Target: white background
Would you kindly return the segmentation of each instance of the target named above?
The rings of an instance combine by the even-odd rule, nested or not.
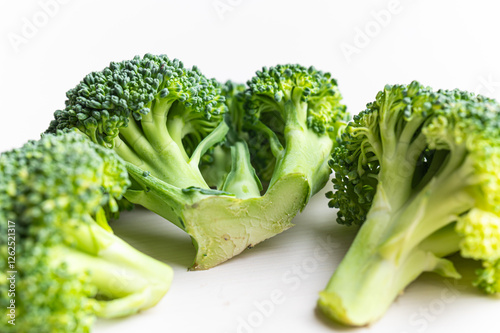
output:
[[[298,63],[331,72],[337,78],[350,113],[359,113],[385,84],[406,83],[416,79],[435,88],[460,88],[500,98],[500,33],[499,6],[497,1],[430,0],[370,1],[290,1],[238,0],[176,1],[161,0],[121,1],[73,0],[1,1],[0,5],[0,152],[19,146],[29,139],[36,139],[51,120],[53,111],[64,106],[65,92],[79,82],[90,71],[103,69],[110,61],[119,61],[147,53],[162,53],[181,59],[187,66],[198,65],[207,76],[244,82],[260,67],[284,63]],[[329,323],[314,311],[318,292],[323,288],[351,242],[356,230],[335,225],[335,211],[327,209],[325,196],[318,194],[302,215],[295,219],[297,226],[220,266],[206,272],[186,272],[195,253],[188,237],[164,220],[150,213],[140,210],[124,215],[124,219],[113,225],[119,234],[138,248],[171,265],[177,271],[172,289],[156,308],[123,320],[97,321],[94,332],[261,332],[321,332],[344,331],[364,333],[478,332],[485,333],[500,333],[500,300],[484,297],[469,286],[473,276],[473,265],[465,260],[458,264],[465,278],[457,283],[429,274],[422,276],[400,296],[383,319],[369,328],[347,329]],[[270,303],[275,293],[282,294],[277,303]]]

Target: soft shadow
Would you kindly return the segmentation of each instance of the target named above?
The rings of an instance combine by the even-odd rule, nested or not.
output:
[[[184,268],[190,267],[195,257],[196,252],[189,236],[170,222],[140,206],[136,207],[132,212],[122,212],[119,220],[109,223],[116,234],[134,247],[148,255],[172,266],[178,266]],[[292,249],[300,246],[301,242],[309,242],[313,239],[324,239],[328,237],[335,246],[336,257],[343,258],[354,238],[358,228],[339,225],[336,221],[336,210],[327,207],[328,200],[324,197],[324,193],[318,193],[311,200],[302,213],[300,213],[293,219],[294,227],[259,244],[253,248],[246,250],[234,258],[243,258],[261,253],[283,250],[285,248]]]
[[[178,228],[167,220],[141,207],[138,207],[132,211],[122,213],[119,220],[110,222],[110,224],[116,235],[140,251],[156,259],[173,266],[179,266],[187,269],[193,262],[195,255],[195,250],[190,238],[186,233]]]
[[[480,296],[484,297],[486,295],[477,288],[473,286],[473,282],[477,279],[476,270],[481,268],[481,263],[474,260],[463,258],[457,253],[447,258],[453,262],[457,271],[461,274],[462,278],[460,279],[445,278],[435,273],[430,272],[422,274],[414,283],[422,285],[443,287],[443,281],[448,281],[447,287],[457,289],[462,294],[476,297]]]

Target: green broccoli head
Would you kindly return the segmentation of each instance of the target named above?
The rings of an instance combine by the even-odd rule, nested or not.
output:
[[[188,69],[177,59],[171,60],[165,55],[158,56],[147,54],[143,58],[137,57],[131,60],[113,63],[102,71],[89,74],[74,88],[67,92],[66,109],[56,111],[48,132],[69,128],[77,128],[96,143],[109,148],[113,148],[127,161],[142,165],[154,174],[186,186],[193,185],[206,185],[197,171],[187,167],[187,162],[201,141],[221,123],[226,109],[220,86],[215,80],[209,80],[195,67]],[[164,171],[166,163],[171,163],[173,169],[186,169],[174,173],[170,170]]]
[[[300,90],[305,98],[274,104],[288,109],[256,113],[249,106],[258,100],[255,86],[250,88],[229,82],[224,85],[205,78],[196,68],[186,70],[178,60],[171,61],[165,56],[148,56],[112,64],[102,71],[90,74],[67,94],[66,109],[57,112],[48,132],[75,127],[96,143],[117,153],[124,161],[132,183],[123,196],[130,202],[141,205],[169,220],[190,235],[197,250],[193,269],[206,269],[222,262],[250,247],[289,228],[291,219],[302,209],[310,196],[324,186],[330,172],[327,162],[345,114],[335,83],[329,76],[311,69],[305,70],[298,66],[282,66],[295,73],[287,79],[287,89],[298,96]],[[289,122],[286,127],[274,126],[265,119],[273,113],[286,116]],[[302,124],[292,124],[291,120],[296,116],[301,118]]]
[[[220,88],[216,81],[205,78],[196,67],[189,69],[184,68],[183,63],[177,59],[171,60],[165,55],[158,56],[147,54],[142,58],[136,57],[131,61],[113,62],[101,72],[95,72],[86,76],[79,85],[67,92],[66,108],[57,112],[52,127],[58,129],[70,127],[76,127],[89,136],[94,142],[107,146],[113,145],[121,127],[126,127],[130,120],[140,121],[144,118],[149,119],[157,113],[156,107],[163,106],[162,112],[173,112],[175,117],[181,118],[187,126],[183,128],[182,139],[192,145],[200,142],[222,119],[222,114],[225,110],[224,100],[220,93]],[[175,104],[174,109],[166,110]]]
[[[434,111],[445,105],[446,99],[456,92],[442,91],[436,93],[414,81],[409,86],[404,85],[386,86],[384,90],[378,93],[375,102],[367,104],[367,109],[355,116],[343,135],[341,143],[336,149],[329,163],[335,173],[335,177],[332,181],[336,191],[328,193],[331,207],[338,208],[337,223],[349,225],[359,225],[366,219],[366,215],[372,205],[372,201],[378,184],[378,174],[380,170],[380,158],[383,153],[383,143],[387,141],[386,136],[403,135],[402,130],[407,128],[401,140],[409,141],[415,138],[410,137]],[[417,145],[415,151],[406,152],[412,159],[408,165],[409,172],[425,170],[435,151],[428,149],[423,150]],[[412,160],[419,157],[415,167]],[[422,172],[415,172],[416,178]],[[402,170],[408,167],[402,165]]]
[[[299,65],[279,65],[269,68],[265,67],[260,71],[247,83],[249,88],[246,94],[246,128],[258,132],[260,137],[265,137],[266,141],[259,139],[255,155],[258,167],[257,174],[264,175],[264,179],[272,184],[284,174],[297,173],[304,174],[309,183],[311,195],[323,187],[330,173],[330,169],[324,160],[331,153],[338,135],[344,127],[347,117],[346,108],[341,102],[341,96],[338,89],[336,80],[332,78],[330,74],[319,71],[312,67],[306,68]],[[276,161],[270,168],[268,161]],[[261,149],[266,145],[268,149]]]
[[[336,80],[332,78],[330,73],[324,73],[312,67],[306,68],[299,65],[279,65],[269,68],[264,67],[262,71],[258,71],[255,76],[248,83],[251,93],[251,97],[248,106],[250,114],[254,114],[259,119],[265,112],[278,113],[282,122],[295,121],[319,134],[330,132],[335,139],[339,126],[339,120],[346,120],[345,106],[340,103],[341,97]],[[299,105],[306,102],[307,107],[290,113],[284,106],[290,102]],[[277,133],[284,128],[273,128]]]
[[[330,164],[337,174],[333,180],[335,193],[329,193],[330,205],[339,209],[337,221],[342,224],[362,225],[354,243],[320,299],[320,307],[330,316],[346,324],[363,325],[379,318],[401,290],[424,271],[433,271],[445,276],[459,277],[451,262],[442,257],[458,251],[465,257],[484,261],[484,268],[475,284],[487,292],[498,292],[497,262],[500,257],[499,189],[500,183],[496,171],[500,165],[500,105],[493,100],[458,90],[446,91],[434,91],[415,82],[408,85],[386,86],[372,103],[349,124]],[[364,281],[351,279],[356,269],[363,271]],[[380,283],[385,277],[389,282]],[[391,286],[384,289],[380,285]]]
[[[172,273],[169,267],[140,253],[115,236],[107,223],[105,210],[114,213],[118,212],[117,200],[121,199],[130,183],[125,166],[115,153],[94,144],[76,132],[44,136],[40,141],[32,141],[20,148],[0,155],[0,210],[11,224],[2,223],[0,228],[5,235],[8,228],[15,228],[16,250],[15,267],[3,267],[3,272],[17,270],[15,296],[17,315],[16,325],[2,328],[6,330],[14,328],[16,332],[88,332],[96,316],[111,317],[127,315],[152,306],[165,294],[169,287]],[[0,288],[5,296],[9,287],[6,280],[2,279]],[[6,264],[7,247],[4,243],[2,253],[2,264]],[[9,299],[2,298],[2,308],[7,309]],[[98,300],[105,296],[109,301]]]

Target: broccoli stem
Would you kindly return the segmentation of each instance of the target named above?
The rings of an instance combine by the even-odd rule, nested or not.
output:
[[[378,153],[384,154],[377,157],[381,165],[380,172],[378,176],[379,183],[383,183],[383,188],[395,190],[388,191],[384,194],[387,198],[386,202],[391,205],[392,211],[396,211],[405,204],[413,192],[411,180],[416,170],[418,161],[427,144],[425,136],[419,135],[412,141],[411,139],[420,125],[424,120],[422,118],[406,124],[399,136],[395,136],[394,122],[399,118],[393,116],[386,120],[390,123],[382,122],[381,127],[381,131],[385,131],[381,139],[383,143],[382,148]],[[386,111],[384,114],[390,113]]]
[[[279,140],[275,132],[268,127],[263,123],[261,121],[257,121],[256,124],[250,125],[249,126],[254,129],[263,132],[267,137],[268,138],[271,150],[272,153],[275,158],[279,158],[282,157],[282,156],[284,149]]]
[[[199,143],[188,162],[192,168],[198,168],[201,158],[209,149],[225,139],[228,132],[229,128],[225,121],[222,121],[218,126]]]
[[[190,159],[187,153],[184,148],[183,142],[182,141],[184,128],[187,126],[184,120],[179,114],[175,116],[169,117],[168,122],[167,129],[168,127],[168,132],[173,141],[177,144],[182,155],[186,161]]]
[[[208,149],[215,144],[223,140],[227,130],[227,125],[222,123],[204,139],[190,160],[183,146],[182,137],[185,124],[181,114],[186,111],[184,107],[170,100],[157,98],[151,103],[149,112],[143,116],[139,123],[131,119],[127,127],[120,127],[120,136],[115,139],[115,151],[125,160],[152,174],[156,177],[179,188],[196,187],[209,189],[198,167],[200,157]]]
[[[222,188],[222,190],[232,193],[238,198],[245,199],[255,197],[260,197],[260,191],[262,190],[262,186],[250,161],[250,153],[247,145],[245,142],[239,141],[234,144],[231,148],[231,158],[232,156],[231,170],[228,175]]]
[[[141,117],[140,123],[145,136],[153,149],[158,152],[162,151],[171,144],[172,139],[167,129],[167,116],[174,102],[168,98],[162,99],[158,97],[152,101],[149,106],[150,111]],[[132,119],[131,122],[136,123]]]
[[[410,195],[397,188],[386,185],[384,179],[380,181],[371,209],[352,246],[332,277],[325,291],[321,293],[319,306],[327,315],[345,324],[361,326],[379,319],[400,292],[423,272],[433,271],[447,277],[460,278],[450,261],[440,258],[458,250],[458,237],[454,231],[453,226],[459,215],[474,206],[474,199],[466,190],[470,166],[460,158],[461,153],[456,153],[442,168],[440,175],[429,182],[421,191],[414,195]],[[406,197],[408,201],[399,207],[392,204],[393,198],[399,196]]]
[[[197,166],[190,165],[178,145],[172,140],[167,132],[158,132],[156,135],[163,137],[162,146],[155,147],[146,139],[136,122],[131,121],[128,127],[124,127],[120,129],[120,133],[123,137],[122,141],[115,145],[115,151],[124,159],[138,166],[145,171],[151,172],[154,176],[178,187],[183,188],[193,186],[204,188],[209,188],[202,176]],[[149,123],[143,120],[144,124]]]
[[[144,172],[143,170],[130,163],[126,162],[126,166],[130,176],[134,181],[142,187],[142,190],[134,189],[129,189],[124,195],[126,199],[153,211],[163,217],[167,219],[183,230],[185,229],[181,216],[183,210],[187,205],[191,205],[198,200],[200,200],[202,195],[197,192],[190,194],[184,193],[181,188],[176,187]]]
[[[400,245],[404,238],[396,244],[385,244],[387,230],[403,221],[391,219],[387,212],[379,211],[369,215],[348,252],[329,282],[325,290],[320,293],[319,307],[331,318],[348,325],[363,326],[380,318],[402,290],[422,273],[426,271],[433,271],[445,276],[459,278],[450,261],[441,258],[431,251],[437,242],[428,243],[422,248],[418,245],[407,250],[407,254],[395,257],[390,250]],[[441,251],[437,254],[446,255],[458,248],[457,242],[449,250]]]
[[[92,272],[89,277],[91,284],[97,287],[98,294],[110,299],[109,301],[97,301],[97,315],[106,318],[126,316],[151,307],[158,303],[161,298],[169,289],[173,275],[172,268],[140,252],[122,240],[91,221],[87,230],[81,228],[73,229],[73,237],[78,240],[75,247],[63,246],[56,247],[55,252],[60,251],[65,263],[69,265],[68,269],[73,272],[80,273],[88,271]]]
[[[380,318],[401,291],[424,271],[442,271],[442,275],[458,278],[459,276],[454,270],[451,262],[437,257],[430,252],[417,249],[404,261],[397,265],[393,262],[385,260],[376,254],[368,256],[353,252],[353,256],[358,256],[359,264],[346,268],[343,261],[337,270],[339,273],[334,275],[325,290],[321,292],[318,305],[328,317],[347,325],[356,326],[363,326]]]
[[[190,269],[197,270],[209,269],[237,255],[247,248],[252,247],[259,243],[284,231],[293,226],[291,222],[296,213],[302,209],[307,199],[309,187],[304,176],[300,174],[291,174],[283,177],[261,197],[243,199],[225,196],[209,196],[193,205],[186,207],[183,213],[183,219],[186,231],[191,236],[197,251],[195,261]],[[281,199],[287,197],[286,201]]]
[[[115,139],[114,137],[114,144],[113,144],[115,152],[123,159],[130,162],[139,167],[146,169],[151,169],[151,167],[146,165],[145,161],[142,160],[132,148],[128,146],[128,144],[123,141],[120,137],[116,137]]]
[[[425,251],[431,252],[438,257],[444,257],[459,251],[459,244],[462,238],[455,230],[456,223],[451,223],[435,232],[431,235],[425,239],[419,244],[419,248]]]
[[[287,175],[278,180],[275,185],[263,196],[244,199],[228,196],[226,192],[211,190],[197,191],[199,190],[180,189],[165,183],[151,175],[145,176],[141,169],[127,163],[127,169],[135,181],[143,186],[144,190],[128,190],[125,195],[127,199],[141,205],[167,219],[190,235],[197,251],[196,257],[191,269],[197,270],[208,269],[217,265],[235,256],[244,250],[280,233],[292,226],[291,220],[300,209],[305,205],[309,191],[309,186],[305,178],[302,174]],[[240,146],[239,153],[247,153],[245,146]],[[244,177],[246,182],[250,181],[251,173]],[[279,200],[286,196],[288,200]],[[235,181],[240,175],[235,175]]]
[[[287,115],[284,137],[286,142],[286,146],[284,150],[277,159],[277,164],[269,185],[269,189],[283,176],[289,174],[301,174],[305,176],[310,186],[309,195],[310,196],[320,190],[328,180],[331,171],[327,164],[328,158],[331,153],[334,144],[328,135],[319,135],[308,129],[304,118],[307,113],[307,103],[298,101],[294,102],[290,100],[284,103],[285,112],[283,113]]]
[[[154,299],[154,294],[163,293],[165,292],[165,290],[150,288],[144,288],[143,290],[127,296],[109,301],[96,301],[96,315],[102,318],[114,318],[128,316],[152,307],[160,301]]]

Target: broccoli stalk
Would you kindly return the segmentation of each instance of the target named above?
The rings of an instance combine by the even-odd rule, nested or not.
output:
[[[94,301],[95,312],[99,317],[108,318],[127,316],[156,305],[168,290],[172,279],[173,273],[171,268],[156,260],[136,250],[111,232],[93,221],[88,225],[81,227],[64,228],[64,237],[74,240],[71,246],[63,245],[56,245],[50,250],[51,262],[54,268],[64,265],[70,274],[78,275],[86,272],[90,272],[88,279],[89,283],[97,288],[99,297],[107,299]]]
[[[113,234],[108,222],[108,215],[118,215],[119,202],[130,183],[123,161],[113,152],[95,144],[80,134],[74,133],[46,135],[40,140],[30,142],[21,148],[0,155],[0,216],[15,223],[16,239],[16,304],[18,316],[16,325],[1,326],[2,332],[88,332],[96,316],[108,318],[126,316],[151,307],[158,303],[169,289],[173,273],[170,267],[138,251]],[[7,252],[3,245],[1,264],[3,271],[7,271]],[[5,296],[9,287],[5,278],[0,283],[0,290]],[[4,310],[8,307],[9,298],[2,297],[0,302]],[[7,223],[1,223],[0,230],[7,235]]]
[[[339,208],[338,222],[344,224],[363,224],[352,245],[325,289],[320,295],[319,308],[330,317],[346,325],[361,326],[379,319],[402,290],[423,272],[435,272],[445,277],[460,278],[452,262],[443,257],[458,251],[465,257],[484,260],[488,266],[500,259],[500,211],[498,190],[500,182],[496,174],[500,159],[500,106],[492,100],[459,91],[433,91],[414,82],[407,86],[387,86],[368,107],[349,124],[339,146],[334,153],[331,164],[336,174],[333,184],[337,192],[328,194],[332,207]],[[493,281],[496,287],[489,290],[499,291],[499,281]],[[491,223],[487,223],[484,214],[489,214]]]
[[[140,168],[129,167],[129,171],[132,179],[140,179],[140,183],[147,187],[148,191],[129,191],[127,199],[151,209],[160,215],[167,218],[178,227],[186,231],[190,235],[197,250],[195,262],[191,269],[207,269],[227,260],[240,253],[244,250],[293,226],[290,221],[295,214],[303,208],[304,200],[308,192],[307,182],[303,176],[294,174],[285,177],[274,186],[263,196],[244,199],[222,195],[210,195],[213,191],[207,191],[208,195],[197,189],[179,189],[151,176],[145,176]],[[241,192],[247,186],[237,181]],[[287,200],[283,202],[282,197],[286,192]],[[245,178],[243,183],[247,183],[249,178]]]
[[[197,252],[192,269],[207,269],[227,260],[248,248],[289,228],[293,217],[302,209],[312,193],[324,185],[329,169],[325,167],[318,173],[319,166],[326,166],[340,125],[340,119],[345,119],[345,107],[340,105],[340,97],[335,82],[329,75],[292,66],[313,89],[310,100],[317,110],[306,111],[302,104],[301,129],[307,133],[278,148],[286,152],[278,160],[268,154],[266,163],[278,163],[271,185],[264,190],[253,162],[254,143],[242,123],[249,118],[240,86],[224,90],[216,81],[206,79],[197,68],[187,69],[177,60],[171,60],[164,56],[147,55],[143,57],[112,64],[101,72],[90,73],[77,87],[69,91],[65,109],[56,112],[48,132],[68,128],[77,128],[95,142],[116,151],[124,160],[133,185],[123,194],[127,200],[143,206],[167,219],[190,235]],[[314,163],[303,163],[292,159],[314,157]],[[297,92],[303,90],[299,78],[286,84],[297,85]],[[324,149],[318,154],[313,154],[319,142]],[[313,133],[307,127],[326,127]],[[265,132],[274,131],[266,126]],[[311,120],[306,122],[306,113]]]

